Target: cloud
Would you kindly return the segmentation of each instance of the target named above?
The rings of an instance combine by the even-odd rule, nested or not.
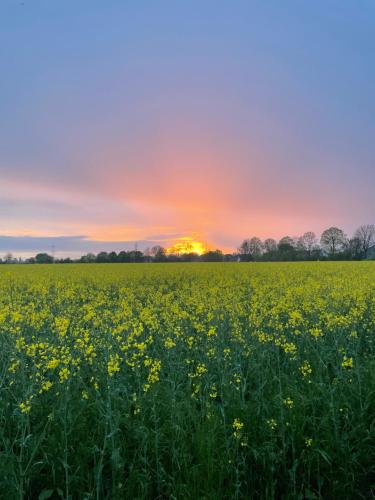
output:
[[[112,251],[133,250],[136,245],[138,249],[143,250],[147,247],[155,245],[158,242],[145,240],[137,241],[101,241],[91,240],[84,236],[70,236],[48,237],[22,236],[12,236],[0,235],[0,252],[6,253],[10,252],[16,255],[33,255],[40,252],[45,252],[50,254],[54,252],[56,256],[64,256],[68,255],[75,256],[91,252],[96,253],[103,251]]]
[[[9,13],[3,16],[5,29],[0,31],[0,40],[5,49],[0,58],[2,81],[0,125],[0,234],[16,237],[48,238],[35,245],[50,248],[49,236],[77,235],[55,243],[72,251],[87,251],[105,245],[138,241],[156,241],[163,244],[190,234],[221,248],[236,248],[243,238],[253,235],[279,237],[312,229],[318,232],[328,225],[342,225],[348,232],[361,222],[371,222],[374,212],[374,111],[373,18],[366,9],[352,6],[349,25],[343,17],[344,9],[321,18],[319,5],[298,9],[256,6],[251,2],[243,2],[235,9],[215,5],[214,20],[208,3],[197,18],[195,9],[176,7],[139,9],[135,2],[133,6],[90,9],[90,24],[85,8],[77,7],[73,25],[69,7],[59,6],[50,10],[35,6],[24,19]]]

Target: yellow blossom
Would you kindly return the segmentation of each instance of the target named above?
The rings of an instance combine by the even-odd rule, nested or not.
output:
[[[284,399],[283,402],[286,407],[290,409],[293,408],[294,404],[294,401],[289,397],[288,397]]]

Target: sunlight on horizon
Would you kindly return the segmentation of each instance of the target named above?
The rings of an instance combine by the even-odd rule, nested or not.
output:
[[[177,240],[174,244],[167,248],[167,254],[180,254],[195,253],[201,255],[206,252],[208,248],[207,244],[195,239],[192,237],[186,236],[188,237],[182,237]]]

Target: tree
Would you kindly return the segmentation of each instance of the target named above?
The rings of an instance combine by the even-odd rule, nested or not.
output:
[[[276,240],[272,238],[269,238],[264,241],[264,248],[267,253],[277,252],[277,244]]]
[[[83,255],[80,259],[80,262],[83,263],[94,263],[96,260],[96,256],[92,253],[88,253],[87,255]]]
[[[323,232],[321,236],[321,245],[326,252],[330,255],[334,257],[336,253],[342,250],[345,244],[346,238],[345,233],[340,229],[336,227],[331,227]]]
[[[53,263],[53,257],[46,253],[38,253],[35,257],[35,262],[38,264],[48,264]]]
[[[313,249],[317,246],[317,238],[314,232],[308,231],[303,234],[298,240],[298,247],[305,252],[308,256],[310,258],[312,254]]]
[[[248,261],[257,259],[261,254],[263,250],[263,244],[261,240],[257,237],[252,237],[252,238],[244,240],[238,249],[241,256],[241,260]]]
[[[164,262],[166,259],[166,249],[159,245],[156,245],[152,247],[150,251],[150,254],[153,258],[154,262]]]
[[[14,263],[14,259],[12,253],[11,254],[10,252],[6,254],[4,258],[4,262],[7,264],[9,264]]]
[[[118,262],[118,257],[116,252],[114,251],[113,251],[109,253],[108,258],[109,262],[114,263]]]
[[[218,250],[211,251],[205,252],[207,253],[202,254],[201,259],[202,261],[209,262],[214,262],[223,261],[223,254],[221,250],[217,249]]]
[[[249,241],[249,246],[250,254],[253,260],[255,260],[261,256],[263,249],[263,244],[261,240],[257,237],[252,237]]]
[[[96,259],[96,258],[95,254],[91,253],[88,253],[86,256],[86,261],[89,263],[94,263]]]
[[[243,241],[238,249],[238,251],[241,257],[241,260],[247,261],[251,259],[250,246],[250,239],[245,239]]]
[[[130,262],[135,263],[139,263],[144,261],[144,256],[142,252],[138,250],[133,250],[128,252],[130,258]]]
[[[108,253],[103,251],[104,252],[101,252],[97,255],[96,260],[97,263],[108,263],[109,261],[109,257]]]
[[[360,260],[362,256],[362,244],[361,240],[357,237],[354,237],[349,240],[345,241],[344,245],[344,249],[345,257],[350,258],[348,259]]]
[[[200,256],[196,253],[194,252],[190,252],[188,253],[184,253],[179,256],[179,259],[183,262],[196,262],[200,260]],[[173,258],[172,259],[173,261]]]
[[[297,255],[296,250],[296,244],[294,240],[294,239],[289,236],[284,236],[286,237],[281,238],[277,245],[278,251],[276,255],[274,256],[279,260],[287,261],[290,260],[295,260]]]
[[[295,250],[295,244],[293,238],[289,237],[291,236],[286,236],[282,238],[281,238],[278,244],[278,250],[281,252],[291,252]]]
[[[354,237],[359,240],[360,244],[361,251],[363,258],[367,258],[368,252],[371,247],[375,244],[375,226],[371,224],[363,225],[358,228],[355,233]]]
[[[130,257],[129,252],[124,251],[120,251],[118,255],[118,262],[125,263],[130,263],[131,261]]]

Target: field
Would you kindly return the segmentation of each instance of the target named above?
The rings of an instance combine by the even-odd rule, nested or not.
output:
[[[315,263],[255,264],[200,264],[0,266],[0,381],[0,498],[132,499],[137,498],[213,499],[224,498],[371,498],[375,487],[375,263]]]

